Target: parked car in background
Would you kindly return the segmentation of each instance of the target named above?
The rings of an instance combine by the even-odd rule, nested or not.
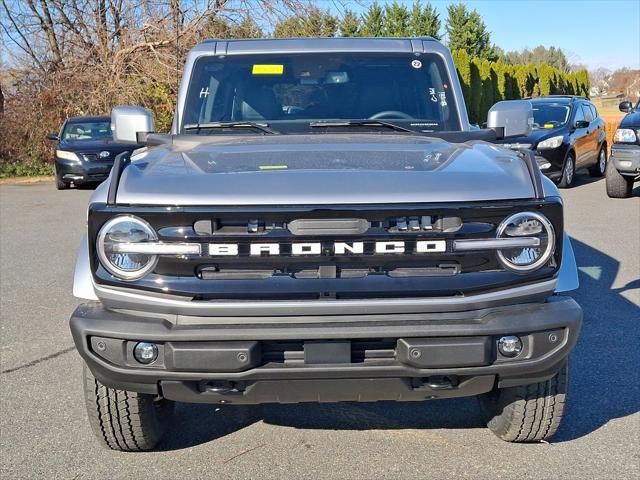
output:
[[[600,118],[594,105],[584,97],[570,96],[552,96],[530,98],[533,107],[534,123],[531,134],[505,144],[513,148],[525,148],[534,150],[537,162],[542,172],[562,188],[572,187],[577,169],[588,168],[590,176],[600,177],[605,174],[607,162],[607,149],[605,131],[605,122]]]
[[[621,111],[627,113],[620,123],[614,135],[614,142],[612,148],[611,161],[606,171],[606,187],[608,196],[612,198],[626,198],[631,195],[634,182],[640,180],[640,98],[634,108],[631,102],[627,101],[622,102],[619,107]]]
[[[114,141],[111,130],[110,116],[81,116],[68,118],[64,123],[59,134],[53,133],[49,134],[47,138],[58,142],[55,157],[55,167],[56,187],[60,190],[68,188],[72,185],[89,184],[98,184],[107,178],[113,165],[115,157],[120,153],[133,151],[137,146],[129,144],[121,144]]]

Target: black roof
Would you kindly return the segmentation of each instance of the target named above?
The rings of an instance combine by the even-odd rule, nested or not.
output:
[[[109,121],[111,120],[110,116],[79,116],[75,117],[71,117],[67,118],[67,123],[93,122]]]

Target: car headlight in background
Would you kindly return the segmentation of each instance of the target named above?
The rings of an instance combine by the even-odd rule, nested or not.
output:
[[[636,133],[631,129],[622,128],[622,129],[618,128],[614,135],[614,142],[629,143],[635,143],[637,139]]]
[[[198,243],[184,243],[180,242],[170,243],[159,242],[156,232],[148,223],[137,217],[129,215],[121,215],[113,218],[104,224],[98,234],[96,245],[99,259],[104,268],[113,275],[124,280],[135,280],[141,278],[154,269],[160,255],[180,256],[193,255],[200,255],[202,246]]]
[[[560,135],[561,136],[555,136],[544,140],[539,143],[538,142],[537,148],[540,149],[554,149],[559,147],[562,145],[564,136]]]
[[[74,161],[80,162],[80,160],[78,156],[73,152],[66,151],[62,150],[56,150],[56,156],[59,158]]]
[[[547,263],[554,251],[555,245],[555,235],[553,226],[547,218],[540,214],[533,212],[521,212],[513,215],[504,220],[498,227],[496,234],[498,239],[515,239],[525,237],[538,240],[537,245],[522,247],[497,249],[497,256],[501,264],[507,269],[522,273],[526,273],[536,270]]]

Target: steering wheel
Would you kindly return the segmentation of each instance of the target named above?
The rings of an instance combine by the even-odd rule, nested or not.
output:
[[[386,111],[382,111],[375,114],[368,118],[373,120],[378,119],[383,119],[390,118],[388,119],[398,118],[407,119],[411,120],[413,117],[403,112],[399,111],[388,110]]]

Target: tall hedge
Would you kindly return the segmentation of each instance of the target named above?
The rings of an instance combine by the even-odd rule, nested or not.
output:
[[[480,124],[485,122],[488,111],[495,102],[502,100],[509,100],[542,95],[559,94],[588,96],[590,87],[588,73],[585,69],[575,72],[563,72],[549,65],[543,64],[513,65],[502,62],[491,62],[477,58],[470,58],[466,51],[462,50],[452,52],[471,123]]]

